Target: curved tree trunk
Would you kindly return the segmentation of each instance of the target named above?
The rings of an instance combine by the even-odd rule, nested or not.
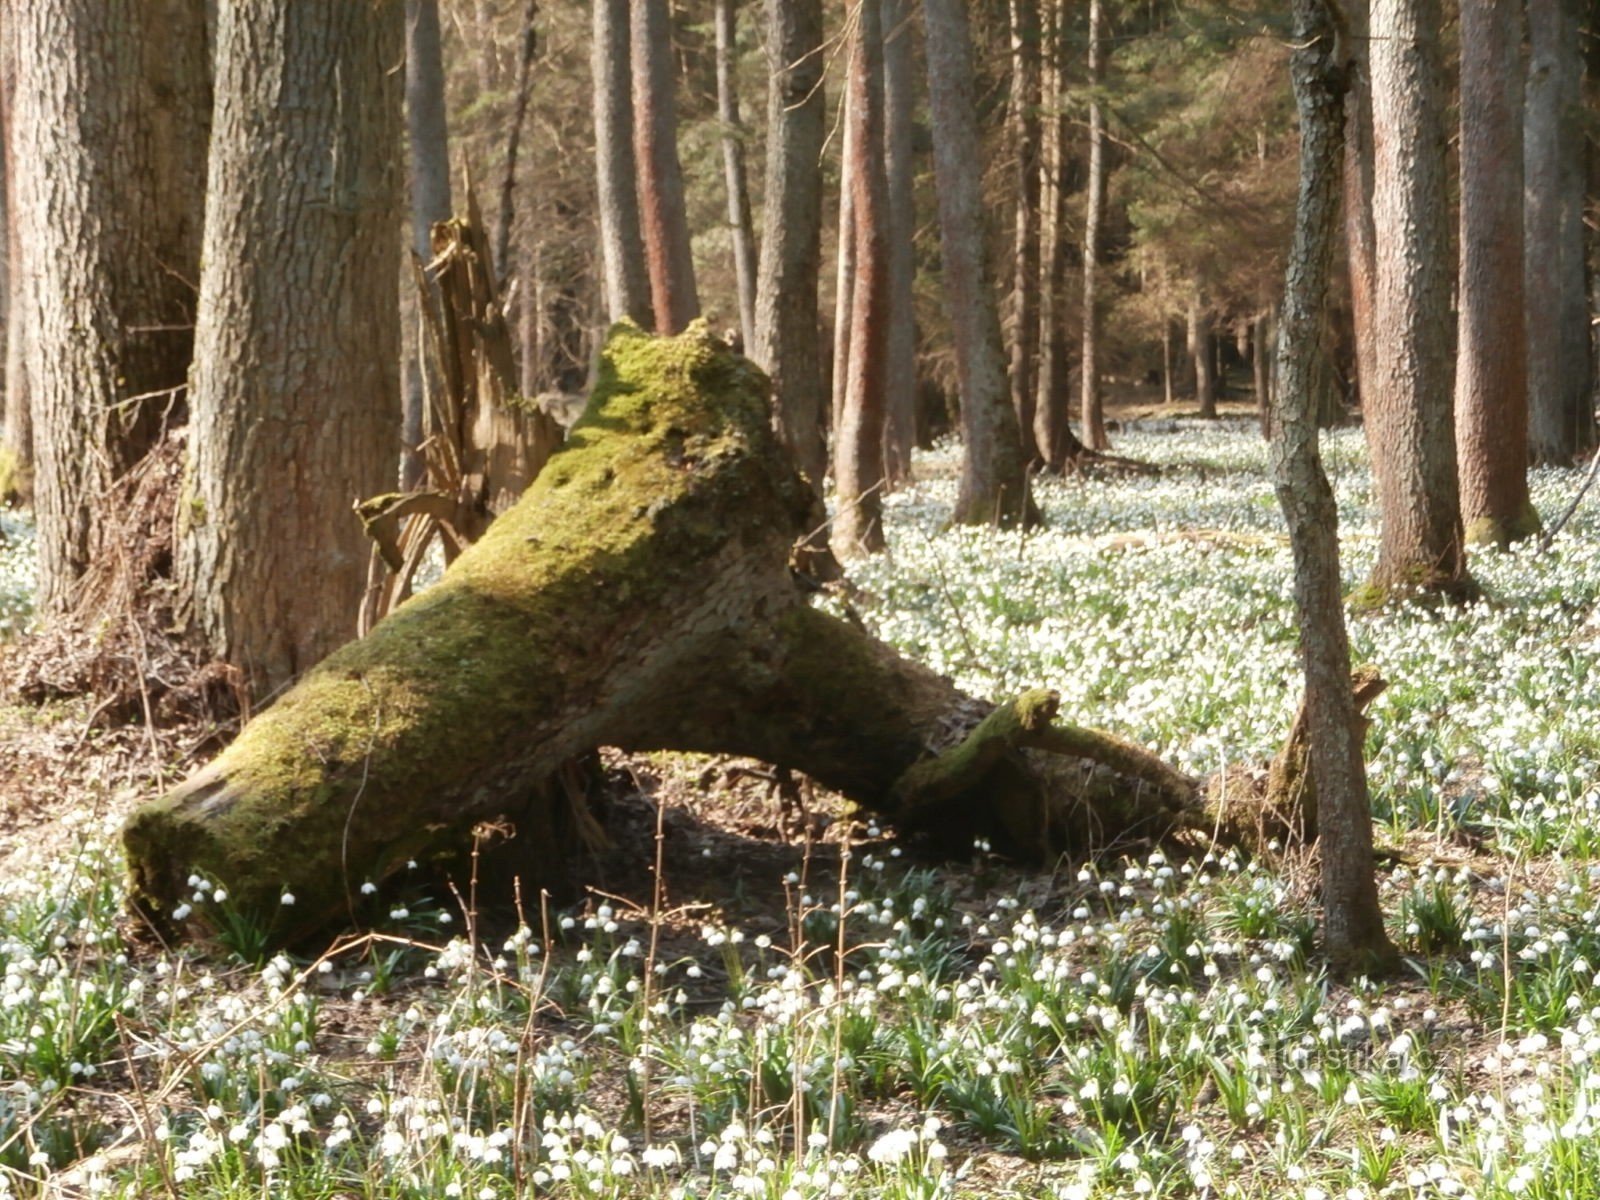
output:
[[[594,0],[591,62],[594,94],[598,215],[606,310],[609,322],[631,319],[642,328],[652,328],[654,319],[639,205],[639,179],[633,141],[634,122],[631,74],[629,0]]]
[[[1364,731],[1352,689],[1339,562],[1337,503],[1321,463],[1318,442],[1318,380],[1330,270],[1339,226],[1339,190],[1347,65],[1334,59],[1339,46],[1326,0],[1295,0],[1297,46],[1291,63],[1301,128],[1300,179],[1294,241],[1288,268],[1280,336],[1281,394],[1272,453],[1276,491],[1288,524],[1295,565],[1295,590],[1306,691],[1311,773],[1316,786],[1316,819],[1322,871],[1326,952],[1335,971],[1345,975],[1373,973],[1398,959],[1386,935],[1374,877],[1371,817],[1362,744]]]
[[[885,544],[882,522],[883,444],[888,368],[887,346],[890,303],[887,244],[887,182],[882,155],[884,112],[880,0],[859,0],[849,82],[850,162],[849,171],[854,252],[845,394],[835,439],[834,464],[837,503],[831,546],[843,558],[882,551]]]
[[[1463,521],[1467,543],[1505,546],[1540,530],[1528,489],[1528,402],[1525,327],[1516,316],[1524,311],[1523,201],[1521,115],[1522,81],[1517,69],[1521,39],[1521,0],[1463,0],[1461,7],[1460,235],[1459,314],[1455,400],[1456,441]]]
[[[475,822],[508,815],[518,826],[525,892],[560,882],[574,856],[548,788],[566,762],[601,745],[746,754],[803,771],[850,798],[963,849],[978,835],[1035,858],[1104,841],[1133,828],[1156,837],[1177,825],[1213,830],[1212,817],[1197,811],[1195,782],[1119,738],[1053,725],[1057,704],[1050,692],[1029,693],[996,710],[846,623],[812,609],[786,564],[792,543],[820,518],[819,500],[772,438],[764,377],[701,329],[669,341],[625,329],[611,338],[587,415],[522,500],[455,563],[442,581],[323,664],[250,725],[220,758],[132,817],[125,832],[136,905],[171,926],[195,869],[225,883],[237,908],[268,920],[281,940],[349,915],[365,881],[382,879],[425,851],[461,841]],[[292,910],[278,904],[285,889],[298,898]]]
[[[1016,210],[1014,221],[1012,275],[1012,332],[1010,382],[1025,464],[1041,460],[1034,429],[1039,364],[1040,172],[1041,101],[1039,0],[1011,0],[1009,13],[1012,51],[1012,87],[1008,117],[1015,160]]]
[[[1453,362],[1449,310],[1451,278],[1446,221],[1449,207],[1439,41],[1441,24],[1438,0],[1374,0],[1371,11],[1371,86],[1375,137],[1373,211],[1376,249],[1372,324],[1375,343],[1370,379],[1364,380],[1366,427],[1380,515],[1380,550],[1371,583],[1381,592],[1419,588],[1458,591],[1466,577],[1453,420]]]
[[[756,331],[751,355],[773,378],[774,424],[806,476],[819,488],[827,469],[827,449],[823,431],[825,404],[820,356],[818,301],[821,253],[822,182],[820,164],[825,132],[821,0],[767,0],[767,42],[769,61],[768,138],[763,231],[756,303]]]
[[[885,124],[884,159],[887,184],[887,265],[889,296],[884,446],[885,472],[890,487],[910,481],[912,452],[916,438],[916,317],[914,303],[915,262],[914,133],[915,85],[912,48],[916,22],[914,0],[883,0]]]
[[[728,199],[729,223],[733,244],[741,338],[746,348],[754,344],[757,250],[745,162],[745,131],[739,112],[735,68],[737,35],[736,0],[717,0],[714,15],[716,43],[716,70],[719,120],[722,124],[722,147]]]
[[[1083,247],[1083,324],[1081,378],[1081,417],[1082,439],[1091,450],[1104,451],[1110,446],[1104,422],[1099,351],[1102,317],[1099,287],[1101,234],[1106,206],[1105,118],[1097,94],[1092,93],[1089,111],[1088,175]],[[1104,84],[1105,36],[1102,0],[1089,0],[1088,85],[1097,90]]]
[[[1026,463],[1007,384],[1005,353],[993,283],[985,256],[979,142],[974,95],[974,56],[963,0],[925,0],[928,77],[943,254],[943,290],[954,336],[964,441],[961,478],[954,513],[955,522],[1009,526],[1023,525],[1029,517]]]
[[[635,152],[644,244],[657,332],[678,333],[700,313],[681,165],[678,152],[672,28],[667,0],[632,0],[631,31]]]
[[[210,102],[204,4],[199,0],[156,0],[135,4],[111,4],[101,0],[42,0],[15,5],[17,73],[13,103],[16,222],[28,274],[20,323],[27,331],[25,373],[31,403],[41,604],[48,610],[63,611],[96,550],[99,501],[114,481],[149,449],[168,415],[181,412],[192,348]]]
[[[399,450],[398,315],[391,282],[401,218],[395,148],[401,135],[402,5],[304,4],[294,0],[225,0],[219,11],[216,116],[211,155],[186,483],[179,505],[176,557],[188,618],[209,653],[238,667],[258,698],[280,688],[355,634],[370,552],[351,503],[390,489]]]

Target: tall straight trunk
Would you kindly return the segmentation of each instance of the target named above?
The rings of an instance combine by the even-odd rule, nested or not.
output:
[[[1272,413],[1274,403],[1272,357],[1275,342],[1274,323],[1274,307],[1270,305],[1258,312],[1251,326],[1251,361],[1254,392],[1263,436],[1271,438],[1273,430]]]
[[[639,203],[639,176],[634,152],[629,11],[629,0],[594,0],[591,63],[594,97],[598,214],[606,312],[609,322],[630,319],[645,329],[655,323],[646,264]]]
[[[0,139],[0,153],[4,154],[5,246],[7,265],[5,280],[5,361],[3,425],[0,435],[0,500],[31,503],[31,476],[33,456],[32,419],[25,360],[28,341],[26,288],[28,276],[23,243],[18,234],[18,202],[16,157],[15,84],[17,73],[17,7],[23,0],[0,0]]]
[[[1040,163],[1041,117],[1040,25],[1039,0],[1011,0],[1009,11],[1012,54],[1012,86],[1008,116],[1015,163],[1016,208],[1013,237],[1011,387],[1025,462],[1040,460],[1034,425],[1039,365]]]
[[[97,0],[35,0],[8,10],[17,23],[13,158],[16,233],[28,271],[19,323],[27,332],[25,371],[33,421],[40,600],[47,612],[67,609],[77,581],[98,549],[101,500],[110,485],[152,445],[168,415],[181,414],[192,348],[210,98],[203,0],[152,0],[132,5]],[[393,280],[391,258],[382,277]]]
[[[1523,209],[1520,48],[1522,37],[1521,0],[1461,0],[1459,328],[1455,398],[1455,420],[1462,517],[1468,544],[1505,545],[1539,531],[1539,518],[1531,503],[1527,481],[1527,433],[1528,411],[1525,328],[1517,316],[1524,312]]]
[[[1096,451],[1110,448],[1103,415],[1103,395],[1101,390],[1099,348],[1102,318],[1101,303],[1098,292],[1100,243],[1106,208],[1106,177],[1104,116],[1097,92],[1104,84],[1105,37],[1102,0],[1089,0],[1088,83],[1092,90],[1089,111],[1088,177],[1083,247],[1083,352],[1081,374],[1081,425],[1085,444]]]
[[[499,205],[493,245],[493,255],[497,270],[509,274],[512,259],[510,245],[514,224],[516,185],[520,145],[532,95],[533,69],[538,47],[537,30],[538,0],[525,0],[521,31],[516,86],[507,136],[499,194]],[[503,277],[494,281],[497,291],[504,295],[507,280]]]
[[[1354,332],[1356,393],[1365,411],[1376,361],[1373,326],[1376,249],[1373,220],[1374,136],[1368,33],[1370,0],[1351,0],[1343,9],[1349,26],[1351,83],[1345,102],[1345,137],[1343,194],[1345,239]]]
[[[820,357],[818,303],[821,250],[822,183],[820,161],[825,135],[823,24],[821,0],[766,0],[766,37],[769,60],[768,139],[764,202],[764,223],[758,278],[753,356],[773,380],[774,425],[812,484],[820,487],[828,465],[823,429],[825,399]]]
[[[853,94],[848,82],[840,102],[842,126],[835,282],[833,345],[831,365],[831,427],[836,438],[842,425],[850,357],[851,318],[855,277],[855,258],[854,183],[852,175],[856,162],[854,121],[851,109]]]
[[[924,0],[928,80],[943,252],[943,289],[954,335],[964,443],[962,472],[953,518],[958,523],[1019,526],[1028,519],[1027,471],[1006,376],[1006,360],[992,276],[985,259],[981,153],[974,93],[974,57],[964,0]]]
[[[885,472],[891,486],[909,480],[915,435],[916,378],[916,324],[913,297],[915,268],[914,247],[915,217],[913,147],[915,86],[912,46],[915,23],[913,0],[882,0],[885,113],[884,161],[887,179],[888,229],[889,319],[885,443]]]
[[[191,623],[208,652],[240,668],[258,698],[285,684],[353,635],[368,573],[369,545],[350,503],[388,490],[399,447],[398,314],[390,282],[400,215],[400,182],[393,149],[400,137],[403,8],[395,4],[305,4],[295,0],[222,0],[218,13],[216,111],[209,174],[190,427],[189,469],[179,507],[176,558]]]
[[[883,51],[879,0],[859,0],[849,76],[850,168],[855,255],[845,399],[836,441],[834,467],[837,507],[833,525],[832,548],[841,556],[855,556],[880,551],[885,545],[882,516],[884,402],[887,382],[889,295],[887,252],[887,181],[881,152],[884,132]]]
[[[1175,403],[1175,360],[1173,350],[1173,323],[1171,318],[1163,319],[1162,336],[1162,357],[1163,399],[1165,404],[1169,406]]]
[[[639,200],[656,330],[662,333],[678,333],[700,314],[678,145],[671,20],[667,0],[632,0],[631,23],[635,155],[637,160]]]
[[[744,347],[754,344],[757,250],[745,160],[745,134],[738,103],[735,67],[737,34],[736,19],[736,0],[717,0],[714,15],[716,46],[716,73],[719,117],[722,127],[721,139],[728,200],[729,224],[733,242],[740,329]]]
[[[409,155],[412,251],[424,265],[431,259],[430,231],[433,223],[450,219],[452,207],[447,114],[438,0],[406,0],[406,37],[405,109]],[[417,450],[424,438],[424,400],[428,359],[420,333],[413,353],[406,361],[403,413],[402,487],[408,491],[421,485],[424,464]]]
[[[1372,322],[1375,351],[1367,387],[1366,426],[1380,514],[1380,548],[1372,582],[1380,590],[1420,588],[1455,590],[1466,578],[1452,409],[1454,364],[1449,314],[1451,279],[1447,222],[1449,207],[1444,121],[1444,90],[1439,58],[1439,0],[1372,0],[1370,47],[1374,143],[1373,213],[1376,249]]]
[[[1060,471],[1084,449],[1069,425],[1069,368],[1061,302],[1066,278],[1065,188],[1062,183],[1067,161],[1068,130],[1064,75],[1068,38],[1065,0],[1043,0],[1050,6],[1045,24],[1043,82],[1043,146],[1041,176],[1041,226],[1039,300],[1040,354],[1034,424],[1035,439],[1043,462],[1051,470]]]
[[[1296,31],[1292,70],[1301,130],[1300,179],[1293,246],[1287,272],[1279,354],[1282,383],[1277,434],[1272,448],[1275,488],[1288,525],[1295,567],[1295,595],[1306,689],[1311,774],[1315,791],[1323,896],[1325,950],[1334,971],[1342,976],[1375,973],[1396,963],[1397,955],[1386,934],[1374,876],[1370,804],[1362,746],[1364,729],[1351,685],[1349,644],[1343,609],[1335,497],[1319,458],[1316,397],[1331,263],[1337,238],[1346,64],[1334,60],[1343,39],[1337,38],[1327,0],[1295,0]]]
[[[1193,365],[1197,406],[1200,417],[1210,419],[1217,417],[1217,396],[1218,388],[1214,349],[1214,340],[1211,314],[1198,294],[1191,301],[1188,317],[1188,346]]]
[[[1525,258],[1530,454],[1533,462],[1568,465],[1585,446],[1586,415],[1592,400],[1590,384],[1589,314],[1586,288],[1583,213],[1586,191],[1581,88],[1583,65],[1577,0],[1526,0],[1530,52],[1525,93]]]

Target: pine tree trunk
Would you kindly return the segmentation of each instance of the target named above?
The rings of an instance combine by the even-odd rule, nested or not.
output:
[[[831,546],[841,558],[879,552],[885,545],[882,523],[883,449],[888,358],[887,349],[890,299],[887,254],[887,182],[881,150],[884,131],[883,54],[880,0],[860,0],[849,75],[850,183],[854,255],[845,397],[835,443],[834,471],[837,505]]]
[[[885,123],[884,163],[887,177],[889,313],[886,416],[884,440],[886,478],[891,487],[911,479],[911,455],[915,443],[916,369],[916,321],[914,303],[915,252],[913,243],[915,219],[913,144],[915,97],[913,35],[916,23],[913,0],[883,0]]]
[[[644,245],[657,332],[678,333],[700,313],[681,165],[678,152],[672,28],[667,0],[632,0],[630,48],[633,74],[634,138]]]
[[[14,158],[17,236],[28,271],[20,325],[27,330],[25,367],[33,421],[40,599],[46,611],[63,611],[97,548],[99,501],[115,480],[145,453],[169,416],[181,416],[192,345],[205,173],[204,150],[210,110],[204,10],[202,0],[152,0],[137,4],[111,4],[101,0],[37,0],[10,10],[17,20]]]
[[[646,265],[639,201],[639,174],[634,152],[629,0],[594,0],[591,62],[594,94],[598,214],[606,311],[609,322],[631,319],[642,328],[653,328],[654,320],[649,273]]]
[[[806,477],[819,489],[827,468],[827,450],[823,432],[825,404],[819,337],[818,304],[821,257],[822,180],[820,165],[825,133],[821,0],[766,0],[769,67],[768,136],[763,229],[756,304],[756,330],[752,356],[772,377],[775,425]]]
[[[1370,49],[1374,139],[1373,211],[1375,240],[1372,371],[1364,382],[1367,435],[1380,514],[1380,549],[1371,584],[1381,593],[1418,588],[1457,591],[1466,579],[1452,408],[1454,367],[1449,308],[1451,282],[1443,86],[1438,42],[1441,25],[1438,0],[1373,0]]]
[[[1011,388],[1025,463],[1033,464],[1041,459],[1033,428],[1039,367],[1040,163],[1041,107],[1039,0],[1011,0],[1009,12],[1012,53],[1012,86],[1008,116],[1015,159],[1016,207],[1013,242],[1011,317],[1012,323]]]
[[[1588,298],[1586,289],[1583,214],[1586,184],[1583,158],[1581,78],[1583,61],[1576,0],[1528,0],[1526,7],[1530,48],[1525,95],[1525,259],[1530,455],[1535,464],[1569,465],[1585,446],[1580,436],[1588,423],[1583,418],[1591,402]]]
[[[1311,769],[1316,786],[1318,836],[1323,886],[1325,950],[1333,970],[1341,975],[1374,974],[1398,961],[1386,934],[1374,876],[1371,818],[1362,744],[1363,728],[1352,691],[1339,562],[1336,500],[1320,461],[1316,415],[1316,362],[1321,355],[1330,269],[1338,236],[1340,176],[1347,66],[1333,59],[1339,45],[1326,0],[1295,0],[1296,32],[1292,69],[1301,129],[1300,180],[1294,242],[1288,267],[1280,337],[1281,400],[1272,457],[1276,490],[1288,524],[1295,565],[1295,594],[1306,688]]]
[[[1527,483],[1528,443],[1527,359],[1524,322],[1515,318],[1524,311],[1523,203],[1521,115],[1522,81],[1518,70],[1521,39],[1521,0],[1461,0],[1460,236],[1459,325],[1455,395],[1456,440],[1463,522],[1468,543],[1504,546],[1539,531],[1539,516],[1532,506]]]
[[[176,559],[190,621],[208,652],[240,668],[257,698],[271,694],[353,636],[367,578],[369,548],[350,503],[389,490],[399,449],[398,316],[391,284],[401,212],[397,155],[401,115],[402,6],[393,4],[309,5],[293,0],[223,0],[218,18],[216,116],[211,148],[186,485],[179,502]]]
[[[955,342],[964,447],[962,473],[953,519],[962,524],[1024,525],[1029,516],[1025,459],[1007,382],[1004,347],[992,277],[986,263],[978,128],[974,92],[974,55],[963,0],[924,0],[928,79],[942,239],[943,289]]]
[[[405,105],[410,168],[411,250],[424,265],[431,260],[430,231],[433,223],[448,220],[452,214],[448,131],[441,32],[437,0],[406,0],[407,27]],[[424,439],[424,412],[427,357],[419,335],[415,349],[406,361],[403,416],[401,486],[404,491],[421,486],[424,465],[417,449]]]
[[[1105,118],[1097,94],[1092,94],[1089,110],[1088,176],[1083,248],[1083,355],[1081,371],[1081,422],[1083,442],[1092,450],[1107,450],[1110,445],[1104,422],[1099,350],[1102,317],[1099,285],[1101,232],[1106,208]],[[1104,83],[1105,38],[1102,0],[1089,0],[1088,82],[1091,89],[1099,89]]]
[[[722,125],[722,147],[728,199],[729,225],[732,234],[741,337],[746,348],[754,344],[757,250],[745,162],[745,132],[739,111],[735,69],[737,35],[736,0],[717,0],[714,15],[716,43],[716,69],[719,119]]]

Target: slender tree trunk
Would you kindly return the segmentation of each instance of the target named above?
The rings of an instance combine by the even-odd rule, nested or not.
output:
[[[678,151],[671,20],[667,0],[632,0],[631,27],[635,153],[644,244],[657,332],[677,333],[700,314],[681,166]]]
[[[1164,403],[1169,406],[1175,404],[1175,383],[1174,379],[1175,363],[1173,348],[1173,323],[1170,318],[1163,321],[1162,336],[1162,345],[1163,363],[1162,367]]]
[[[1081,424],[1085,445],[1094,450],[1106,450],[1110,446],[1104,423],[1099,351],[1102,314],[1098,292],[1100,243],[1106,204],[1105,121],[1097,90],[1104,84],[1105,37],[1102,0],[1089,0],[1088,83],[1093,90],[1089,110],[1089,142],[1088,179],[1083,249],[1083,354],[1081,374]]]
[[[448,220],[452,214],[448,129],[438,0],[406,0],[407,35],[405,101],[409,153],[412,251],[424,265],[431,259],[431,227],[435,222]],[[428,360],[420,333],[414,353],[406,360],[402,442],[402,489],[412,490],[421,485],[424,467],[417,450],[424,438],[424,398]]]
[[[943,251],[943,287],[955,343],[964,443],[962,475],[954,512],[955,522],[1021,525],[1029,518],[1026,465],[1007,382],[1004,347],[992,277],[985,263],[981,160],[975,100],[973,49],[964,0],[924,0],[928,78]]]
[[[1011,317],[1011,389],[1025,461],[1031,464],[1041,459],[1033,429],[1037,392],[1039,345],[1040,179],[1041,93],[1039,0],[1011,0],[1009,11],[1012,58],[1012,83],[1008,116],[1015,162],[1016,208],[1013,239]]]
[[[1189,315],[1189,346],[1194,372],[1199,416],[1208,419],[1217,418],[1217,377],[1215,363],[1211,314],[1198,294],[1191,300]]]
[[[769,59],[768,147],[753,356],[773,380],[775,426],[812,485],[820,487],[827,468],[827,450],[823,434],[824,396],[820,356],[818,302],[821,250],[822,184],[820,162],[825,136],[821,0],[767,0],[767,44]]]
[[[1381,521],[1380,550],[1372,582],[1377,589],[1460,588],[1466,579],[1452,410],[1454,366],[1449,315],[1451,276],[1447,222],[1449,206],[1439,45],[1440,15],[1438,0],[1374,0],[1371,11],[1370,63],[1375,137],[1373,209],[1376,250],[1372,322],[1376,348],[1366,389],[1366,424]]]
[[[613,322],[629,318],[644,328],[653,327],[654,319],[639,207],[639,179],[633,141],[634,114],[631,88],[629,0],[593,0],[594,29],[591,62],[594,94],[598,208],[601,253],[607,318]]]
[[[499,192],[499,205],[493,245],[494,261],[498,270],[509,275],[512,258],[510,248],[514,223],[517,170],[521,142],[532,93],[534,63],[538,49],[537,30],[538,0],[526,0],[521,30],[516,88],[507,136],[502,177]],[[502,296],[506,290],[506,278],[494,280],[496,292]]]
[[[0,0],[0,110],[3,134],[6,254],[6,333],[3,426],[0,437],[0,502],[31,503],[31,476],[33,460],[33,429],[25,356],[30,334],[27,321],[29,272],[19,231],[19,202],[16,154],[18,135],[15,117],[15,85],[17,73],[18,17],[16,11],[21,0]]]
[[[1370,0],[1350,0],[1343,10],[1350,29],[1351,81],[1345,104],[1344,224],[1355,347],[1356,394],[1365,412],[1376,362],[1373,326],[1376,248],[1373,220],[1374,138],[1368,26]]]
[[[722,127],[722,147],[728,198],[729,223],[733,241],[741,336],[745,347],[754,345],[757,250],[745,161],[745,131],[739,112],[735,68],[737,34],[736,21],[736,0],[717,0],[714,15],[716,43],[716,69],[719,117]]]
[[[916,21],[913,0],[883,0],[885,131],[884,158],[887,178],[888,228],[889,321],[885,443],[885,473],[891,486],[911,479],[911,455],[915,443],[916,371],[916,321],[913,295],[915,268],[914,234],[915,222],[913,145],[915,86],[912,46]]]
[[[1525,94],[1525,259],[1530,455],[1535,463],[1569,465],[1582,448],[1582,416],[1591,402],[1588,299],[1585,277],[1583,215],[1585,183],[1581,88],[1583,64],[1577,0],[1527,0],[1527,15],[1530,51]]]
[[[1522,37],[1521,0],[1461,0],[1461,53],[1459,333],[1455,397],[1456,440],[1463,520],[1468,544],[1505,545],[1539,531],[1539,519],[1528,492],[1526,329],[1516,315],[1524,312],[1523,208],[1521,115],[1522,81],[1518,67]]]
[[[1275,339],[1273,306],[1269,306],[1259,312],[1251,326],[1253,387],[1263,436],[1270,438],[1273,432],[1272,414],[1275,401],[1272,385],[1272,356]]]
[[[1276,491],[1288,525],[1295,566],[1295,594],[1306,688],[1311,770],[1316,792],[1324,909],[1324,942],[1331,967],[1342,976],[1377,973],[1398,961],[1386,934],[1374,876],[1371,818],[1362,743],[1364,730],[1352,690],[1339,561],[1336,502],[1320,460],[1315,396],[1331,261],[1338,234],[1343,105],[1348,66],[1333,59],[1340,40],[1325,0],[1295,0],[1296,32],[1292,70],[1301,128],[1300,181],[1294,240],[1287,275],[1279,354],[1282,385],[1273,460]]]
[[[395,4],[305,4],[295,0],[221,0],[217,37],[217,105],[210,163],[190,427],[190,467],[179,503],[176,557],[190,621],[208,652],[240,668],[258,698],[285,684],[353,635],[368,573],[369,545],[350,504],[389,489],[399,447],[398,314],[389,280],[401,213],[394,147],[400,138],[403,8]]]
[[[877,552],[885,546],[882,518],[884,404],[887,382],[889,297],[887,251],[887,181],[881,152],[884,133],[882,38],[879,0],[860,0],[848,82],[852,160],[850,166],[855,255],[845,402],[836,440],[834,465],[837,503],[831,547],[843,557]]]
[[[841,141],[840,176],[834,306],[835,312],[831,369],[831,426],[836,440],[842,426],[850,357],[851,319],[855,273],[856,238],[854,212],[855,124],[851,108],[853,93],[847,82],[841,101],[841,119],[843,130]]]
[[[14,151],[16,229],[28,275],[19,324],[27,331],[25,374],[33,419],[40,597],[46,611],[63,611],[97,547],[100,501],[109,485],[150,448],[168,416],[181,414],[192,348],[209,100],[204,8],[200,0],[154,0],[118,5],[101,0],[33,0],[10,9],[17,21]],[[392,281],[392,258],[383,277]]]

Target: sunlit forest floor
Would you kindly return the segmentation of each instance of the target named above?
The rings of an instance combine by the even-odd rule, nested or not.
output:
[[[975,845],[964,862],[937,862],[819,794],[785,809],[758,764],[665,757],[608,758],[610,849],[593,864],[599,888],[564,906],[527,896],[521,911],[423,881],[364,898],[371,932],[316,958],[259,958],[264,933],[230,912],[226,879],[192,881],[223,937],[211,948],[153,946],[124,919],[115,831],[132,786],[187,770],[194,739],[92,727],[93,702],[0,713],[0,720],[0,1109],[0,1194],[245,1197],[1009,1196],[1578,1197],[1600,1195],[1600,1076],[1591,1067],[1600,1039],[1600,511],[1587,509],[1550,548],[1473,558],[1488,599],[1467,609],[1402,608],[1351,616],[1355,654],[1391,681],[1373,709],[1368,746],[1385,909],[1407,962],[1401,977],[1345,987],[1328,981],[1316,955],[1315,869],[1302,852],[1251,862],[1192,846],[1101,846],[1040,871],[1022,871]],[[1041,481],[1047,527],[1027,535],[947,529],[955,454],[936,452],[888,506],[891,553],[854,569],[855,604],[880,635],[986,696],[1044,684],[1060,689],[1068,717],[1136,737],[1196,774],[1259,773],[1285,735],[1298,699],[1288,548],[1254,427],[1167,421],[1115,434],[1117,452],[1164,466],[1161,475]],[[1324,441],[1343,519],[1346,581],[1359,583],[1376,550],[1370,483],[1360,431],[1338,431]],[[0,622],[25,623],[30,569],[25,525],[6,521],[0,563]],[[1546,516],[1566,507],[1577,473],[1536,472],[1535,499]]]

